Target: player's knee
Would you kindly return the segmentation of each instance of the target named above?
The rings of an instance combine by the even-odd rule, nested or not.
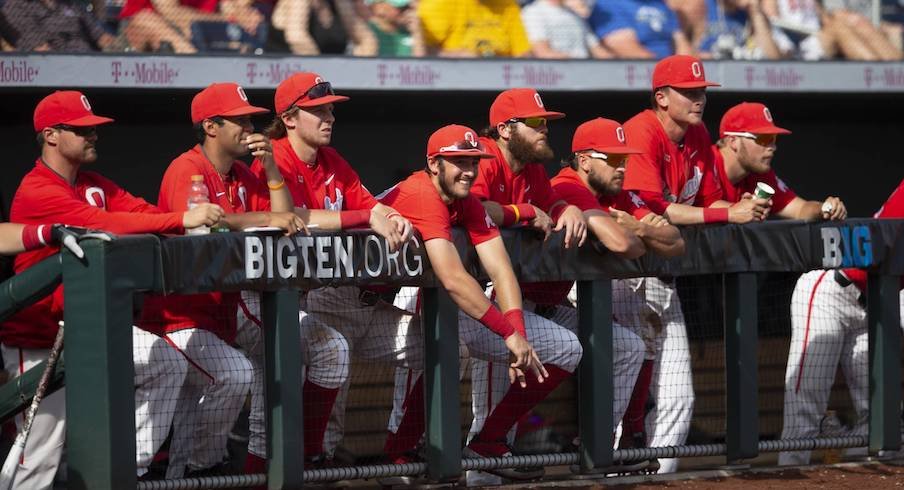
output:
[[[563,334],[560,341],[556,342],[553,352],[557,353],[554,364],[566,371],[573,372],[577,367],[583,354],[583,349],[576,335],[566,329],[562,329]]]
[[[217,382],[229,387],[229,391],[239,393],[246,393],[251,389],[253,382],[253,368],[250,362],[242,356],[238,355],[227,362],[223,369],[218,374],[216,378]]]

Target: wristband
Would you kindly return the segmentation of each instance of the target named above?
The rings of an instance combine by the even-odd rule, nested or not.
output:
[[[51,241],[52,225],[43,225],[27,225],[23,227],[21,237],[24,249],[28,251],[40,248],[48,245]]]
[[[495,333],[505,339],[512,335],[516,330],[495,306],[491,304],[488,309],[478,321]]]
[[[513,205],[518,211],[519,218],[518,221],[530,221],[536,217],[536,211],[534,206],[528,203],[519,203],[521,204]]]
[[[703,219],[705,224],[714,223],[724,223],[729,221],[729,208],[703,208]]]
[[[501,207],[503,215],[502,226],[507,227],[511,226],[518,222],[519,214],[516,206],[512,205],[505,205]]]
[[[270,190],[278,190],[286,186],[285,181],[284,179],[277,184],[272,184],[268,181],[267,185]]]
[[[503,314],[504,318],[511,324],[516,332],[526,339],[527,339],[525,324],[522,309],[515,308],[507,311]]]
[[[369,225],[370,210],[352,210],[348,211],[340,211],[339,215],[340,219],[340,228],[345,229],[359,227],[364,227]]]

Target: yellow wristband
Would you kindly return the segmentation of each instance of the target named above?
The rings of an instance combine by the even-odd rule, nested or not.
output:
[[[270,190],[278,190],[284,187],[285,185],[285,180],[281,180],[278,184],[274,185],[272,184],[268,181],[267,185]]]
[[[521,221],[520,216],[520,212],[517,206],[513,204],[512,205],[508,205],[513,209],[515,216],[515,222],[516,224],[520,222]]]

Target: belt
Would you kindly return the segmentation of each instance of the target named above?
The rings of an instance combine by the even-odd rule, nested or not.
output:
[[[843,288],[847,288],[847,287],[852,285],[853,283],[842,271],[837,269],[833,271],[833,277],[836,283]],[[862,292],[858,291],[857,301],[859,305],[865,308],[866,306],[866,300],[865,296]]]
[[[840,270],[835,269],[833,274],[835,282],[840,286],[844,288],[850,286],[853,282]]]
[[[361,303],[367,306],[373,306],[377,304],[381,299],[381,295],[374,291],[367,289],[362,288],[359,293],[358,298]]]

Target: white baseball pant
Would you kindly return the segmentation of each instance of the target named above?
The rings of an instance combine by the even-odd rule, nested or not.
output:
[[[655,403],[645,420],[648,447],[664,447],[684,444],[689,433],[694,403],[694,394],[686,324],[675,285],[653,277],[613,281],[613,313],[617,322],[643,339],[647,349],[647,358],[655,354],[650,392],[650,398]],[[659,459],[660,466],[659,473],[669,473],[677,470],[678,458]]]
[[[299,317],[304,376],[321,387],[332,389],[340,387],[348,378],[350,361],[348,344],[343,336],[304,311],[304,297],[300,301]],[[266,430],[266,419],[264,389],[263,341],[260,316],[260,293],[244,291],[242,295],[244,305],[248,309],[240,308],[238,314],[238,329],[236,342],[242,349],[253,366],[254,375],[251,393],[251,409],[249,415],[249,453],[267,459]]]
[[[179,390],[186,375],[187,364],[184,358],[160,337],[133,326],[133,357],[135,376],[136,467],[138,477],[146,473],[153,457],[168,435]],[[23,456],[16,474],[13,488],[25,490],[38,490],[51,489],[62,456],[65,439],[66,426],[65,387],[42,399],[31,429]],[[1,345],[5,370],[17,377],[48,358],[50,349],[23,349]],[[25,413],[16,417],[17,428],[21,430]]]
[[[869,385],[868,330],[866,309],[858,302],[861,292],[854,284],[841,285],[836,279],[835,271],[816,270],[802,274],[796,284],[791,301],[792,333],[785,379],[784,415],[782,439],[814,438],[822,435],[820,428],[825,413],[839,363],[846,380],[856,417],[848,435],[865,436],[868,432],[869,410]],[[811,451],[780,452],[779,465],[809,465]],[[904,292],[899,299],[904,313]]]
[[[173,434],[170,445],[167,478],[181,478],[185,472],[209,468],[222,462],[227,455],[228,436],[244,403],[253,381],[253,369],[250,361],[212,332],[197,327],[171,332],[166,335],[172,345],[184,355],[190,366],[178,396],[173,423]]]

